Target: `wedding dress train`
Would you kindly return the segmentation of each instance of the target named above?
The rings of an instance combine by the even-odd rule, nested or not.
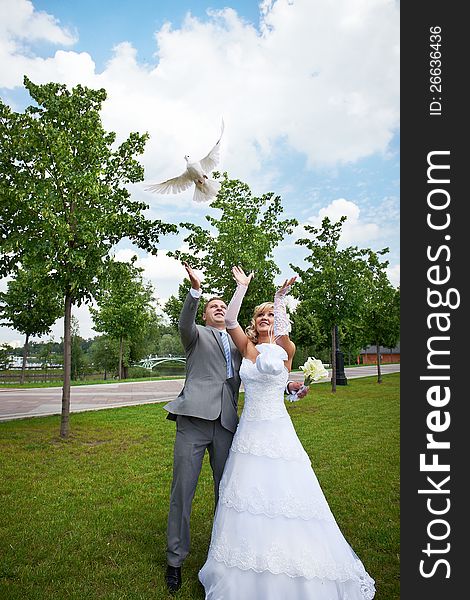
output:
[[[207,600],[370,600],[375,596],[374,580],[368,575],[362,563],[343,536],[332,514],[312,468],[308,457],[297,436],[284,403],[284,389],[289,375],[282,361],[288,357],[281,347],[273,344],[261,344],[256,347],[260,353],[257,359],[258,365],[244,358],[239,372],[245,387],[245,404],[224,471],[207,560],[199,573],[199,578],[205,589]]]

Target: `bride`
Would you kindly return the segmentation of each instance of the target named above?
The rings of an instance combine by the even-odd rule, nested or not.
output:
[[[296,347],[289,337],[290,326],[285,307],[287,294],[295,278],[286,281],[276,294],[273,303],[265,303],[256,307],[250,327],[244,332],[237,322],[238,311],[253,274],[247,275],[237,266],[231,269],[238,286],[226,312],[226,328],[244,358],[239,372],[245,388],[245,403],[221,482],[208,557],[198,576],[205,589],[206,600],[352,600],[371,600],[375,594],[374,582],[342,534],[332,514],[311,466],[310,461],[296,434],[284,403],[284,391]]]

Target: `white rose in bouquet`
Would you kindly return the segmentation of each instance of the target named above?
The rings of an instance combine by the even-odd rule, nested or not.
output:
[[[308,385],[313,382],[319,380],[323,378],[328,377],[328,373],[323,364],[320,360],[313,357],[309,357],[307,361],[300,368],[304,373],[304,385]]]
[[[293,402],[299,400],[298,394],[302,391],[313,382],[318,381],[323,378],[328,377],[328,372],[325,368],[323,364],[320,360],[313,357],[309,357],[305,363],[300,368],[304,373],[304,383],[302,387],[295,393],[289,395],[288,397],[289,401]]]

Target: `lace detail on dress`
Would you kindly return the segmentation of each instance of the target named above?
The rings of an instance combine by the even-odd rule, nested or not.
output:
[[[287,412],[284,401],[284,391],[288,377],[288,373],[281,358],[281,371],[275,375],[269,374],[264,374],[258,370],[257,365],[245,358],[242,362],[240,370],[240,375],[243,379],[245,390],[245,402],[242,417],[247,420],[267,420],[287,416]],[[257,347],[261,354],[269,353],[270,345],[266,344],[262,344]],[[284,350],[279,347],[279,350]]]
[[[361,592],[365,600],[373,600],[376,591],[375,586],[375,581],[367,574],[360,582],[360,586]]]
[[[284,366],[278,374],[262,374],[251,360],[244,359],[239,372],[245,387],[245,403],[240,422],[232,443],[231,450],[240,453],[299,461],[310,461],[295,433],[284,403],[284,391],[288,376],[288,371]],[[286,352],[277,345],[267,344],[261,344],[257,346],[261,354],[268,354],[274,357],[283,364],[283,360],[280,353]],[[264,422],[276,419],[276,425],[267,423],[265,427],[252,427],[251,423],[255,422],[258,426]]]
[[[224,536],[216,533],[213,537],[208,554],[219,562],[223,562],[228,567],[236,567],[243,570],[252,570],[259,573],[266,571],[276,574],[285,574],[291,577],[303,577],[307,579],[318,578],[343,582],[351,580],[359,582],[363,597],[367,600],[373,599],[375,592],[375,582],[364,570],[359,560],[347,564],[329,563],[308,549],[301,549],[294,555],[288,553],[285,548],[277,544],[272,544],[267,552],[258,555],[246,538],[240,539],[238,547],[233,545],[233,541]]]
[[[285,405],[273,404],[268,401],[260,401],[260,402],[248,404],[244,409],[243,414],[243,418],[246,420],[266,420],[284,417],[288,414]]]
[[[289,518],[300,518],[304,520],[315,518],[325,520],[335,520],[328,506],[323,499],[311,497],[307,499],[301,500],[294,494],[288,492],[277,498],[273,498],[258,486],[251,486],[244,495],[240,490],[242,486],[235,476],[232,476],[227,484],[222,480],[219,499],[220,503],[239,512],[247,511],[253,514],[262,514],[271,518],[282,516]]]
[[[232,442],[231,451],[246,454],[250,454],[272,458],[280,458],[285,460],[300,461],[304,461],[310,463],[310,459],[298,440],[291,440],[287,441],[280,439],[276,433],[264,433],[261,438],[257,432],[253,432],[249,430],[245,431],[240,422],[239,426]]]

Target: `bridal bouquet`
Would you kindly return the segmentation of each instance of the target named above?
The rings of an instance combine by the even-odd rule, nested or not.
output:
[[[317,381],[323,378],[328,377],[328,373],[323,364],[320,360],[313,357],[309,357],[307,361],[300,368],[304,373],[304,385],[308,385],[313,382]]]
[[[295,394],[290,394],[288,398],[291,402],[299,400],[298,394],[302,391],[313,382],[315,382],[323,378],[328,377],[328,372],[325,368],[323,364],[320,360],[313,357],[309,357],[305,363],[300,368],[304,373],[304,383],[302,387]]]

